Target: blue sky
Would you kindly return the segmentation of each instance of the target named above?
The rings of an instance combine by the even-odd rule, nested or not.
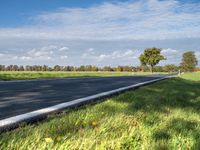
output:
[[[168,58],[167,61],[161,63],[161,65],[168,63],[180,64],[182,53],[188,50],[192,50],[196,52],[197,57],[200,58],[200,4],[197,0],[189,1],[165,0],[131,0],[127,1],[123,0],[118,1],[116,0],[109,1],[103,0],[17,0],[0,0],[0,64],[16,64],[23,65],[28,64],[32,65],[37,64],[58,65],[85,65],[89,64],[101,66],[108,65],[114,66],[121,65],[139,65],[138,57],[145,48],[154,46],[163,48],[162,53]]]
[[[106,0],[83,0],[85,1],[79,0],[1,0],[0,3],[0,19],[4,21],[2,21],[0,22],[0,26],[3,27],[14,27],[30,23],[29,20],[28,22],[30,16],[36,15],[44,11],[53,11],[60,8],[78,8],[76,7],[86,8],[106,2]],[[118,2],[121,1],[122,2],[126,0],[118,0]],[[112,1],[110,0],[110,2],[117,2],[117,1]]]

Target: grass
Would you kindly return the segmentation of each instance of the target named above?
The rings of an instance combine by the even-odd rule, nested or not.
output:
[[[139,72],[135,73],[129,72],[60,72],[45,72],[27,71],[0,71],[0,80],[20,80],[44,78],[56,78],[73,77],[83,77],[100,76],[123,76],[140,75],[148,75],[152,73],[148,72]],[[154,73],[157,74],[162,74],[160,73]]]
[[[161,150],[170,149],[200,149],[200,73],[195,73],[191,74],[186,74],[181,77],[174,78],[163,81],[131,91],[119,95],[97,104],[83,106],[74,110],[67,110],[61,114],[49,116],[47,120],[30,125],[23,125],[18,129],[0,134],[0,149],[10,150],[15,149],[25,150],[40,149],[64,149],[75,149],[92,150],[96,149],[101,150],[107,149],[112,150],[116,150],[120,149],[125,150],[142,149],[146,150],[157,149]]]

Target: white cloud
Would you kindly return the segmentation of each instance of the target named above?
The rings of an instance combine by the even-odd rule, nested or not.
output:
[[[138,54],[138,50],[136,51],[131,50],[127,50],[123,55],[124,57],[137,58],[139,53]]]
[[[39,57],[53,54],[53,51],[38,51],[34,53],[35,57]]]
[[[19,58],[18,56],[12,56],[11,58],[15,60]],[[8,58],[9,60],[9,57]]]
[[[177,50],[169,48],[165,49],[164,48],[161,52],[164,54],[165,54],[174,53],[172,54],[179,52]]]
[[[61,59],[65,59],[69,57],[66,55],[63,56],[60,56]]]
[[[35,48],[34,48],[27,50],[20,50],[23,52],[15,54],[14,54],[6,52],[2,53],[0,53],[0,58],[2,55],[2,59],[0,60],[5,60],[10,61],[8,60],[26,61],[30,61],[30,60],[35,62],[40,61],[50,60],[59,59],[63,59],[68,58],[65,51],[69,48],[63,46],[49,45],[50,46],[46,46]]]
[[[97,57],[97,61],[104,61],[104,60],[109,58],[111,56],[108,55],[102,54],[98,56]]]
[[[70,49],[69,48],[64,46],[64,47],[59,48],[58,50],[62,52],[62,51],[66,51]]]
[[[165,56],[166,59],[167,57],[167,60],[163,62],[168,63],[170,64],[175,62],[180,61],[181,55],[181,51],[180,50],[176,50],[171,48],[166,48],[168,49],[163,49],[161,52],[161,54]]]
[[[60,57],[64,58],[68,57],[64,54],[66,54],[66,52],[64,52],[70,48],[64,46],[62,47],[54,45],[49,45],[51,46],[47,46],[36,48],[34,48],[29,51],[26,53],[26,57],[33,57],[35,59],[42,59],[49,60],[53,58],[54,57],[58,57],[62,56]]]
[[[1,53],[0,52],[0,57],[3,57],[5,55]]]
[[[112,3],[106,3],[86,8],[65,8],[50,12],[43,12],[36,16],[33,16],[34,20],[33,23],[25,27],[13,28],[0,28],[0,38],[11,38],[46,39],[80,39],[99,40],[134,39],[167,39],[200,37],[200,3],[183,3],[176,0],[165,0],[161,1],[157,0],[141,0],[137,1],[133,1]]]
[[[58,51],[58,47],[53,45],[49,45],[51,46],[46,46],[38,48],[34,48],[30,50],[25,54],[27,55],[22,57],[25,58],[30,58],[30,57],[35,59],[35,60],[39,59],[50,60],[56,51]]]
[[[111,53],[100,53],[100,54],[95,51],[94,50],[93,48],[91,52],[91,50],[89,51],[87,50],[84,54],[83,52],[82,58],[85,59],[93,59],[93,61],[95,61],[99,62],[109,60],[109,61],[112,60],[119,60],[121,61],[125,59],[126,60],[138,58],[138,57],[140,53],[140,51],[138,50],[116,50]]]
[[[86,51],[91,52],[95,51],[94,50],[94,48],[90,48]]]
[[[21,57],[19,58],[23,60],[29,60],[33,58],[31,57],[25,56],[23,56]],[[19,57],[14,57],[17,58]]]
[[[106,59],[121,60],[125,60],[123,59],[128,60],[129,60],[138,58],[141,52],[138,50],[127,50],[125,51],[114,51],[110,54],[103,54],[99,55],[97,60],[100,61],[102,61]]]
[[[198,61],[198,65],[200,65],[200,51],[196,52],[195,53],[196,57]]]
[[[52,57],[48,56],[47,58],[48,60],[52,59]]]
[[[86,58],[90,57],[91,59],[91,57],[94,58],[95,56],[94,55],[96,54],[94,50],[94,48],[88,48],[90,49],[85,50],[81,57],[84,58],[88,59]]]

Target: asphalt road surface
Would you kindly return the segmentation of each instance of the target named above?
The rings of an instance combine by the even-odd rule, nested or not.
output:
[[[158,79],[166,75],[158,75],[156,76],[139,76],[117,77],[97,77],[79,78],[75,78],[49,79],[45,80],[45,79],[38,80],[20,81],[0,81],[0,120],[29,112],[40,109],[66,102],[85,97],[108,91],[127,86],[155,79]]]

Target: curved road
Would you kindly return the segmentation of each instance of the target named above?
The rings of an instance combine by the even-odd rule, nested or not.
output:
[[[0,120],[22,114],[30,112],[36,110],[48,107],[62,103],[89,96],[119,88],[128,86],[143,82],[161,78],[167,75],[158,75],[156,76],[138,76],[116,77],[99,77],[77,78],[73,78],[51,79],[47,79],[23,81],[0,81]]]

